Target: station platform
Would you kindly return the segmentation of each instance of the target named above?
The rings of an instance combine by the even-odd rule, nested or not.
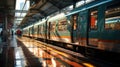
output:
[[[25,58],[21,48],[19,47],[18,47],[16,39],[16,35],[12,36],[10,36],[7,41],[8,42],[1,42],[0,45],[0,67],[25,67],[26,65]]]
[[[91,60],[88,59],[79,53],[77,53],[64,49],[57,47],[52,45],[46,46],[46,44],[39,41],[36,41],[36,40],[25,37],[18,37],[15,35],[13,36],[11,36],[8,41],[0,44],[0,67],[112,67],[112,66],[108,64],[95,61]],[[54,48],[51,48],[52,47]]]

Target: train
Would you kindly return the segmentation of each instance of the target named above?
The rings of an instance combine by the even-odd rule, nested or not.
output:
[[[113,61],[117,61],[119,59],[120,55],[120,1],[118,0],[97,0],[95,1],[81,6],[72,10],[70,13],[66,14],[65,13],[61,13],[55,16],[51,17],[47,19],[44,19],[37,21],[39,23],[34,24],[23,29],[23,36],[31,37],[42,41],[46,41],[50,43],[55,43],[60,46],[62,45],[63,48],[74,48],[74,50],[79,51],[87,56],[91,56],[99,58],[105,59],[109,57],[107,60],[112,61],[110,58],[114,57],[118,58]],[[73,46],[70,45],[75,45]],[[82,47],[84,48],[81,48]]]

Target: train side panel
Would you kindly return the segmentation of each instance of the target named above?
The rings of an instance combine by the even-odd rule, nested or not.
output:
[[[29,34],[29,28],[25,29],[24,29],[22,34],[23,36],[27,36],[28,38]]]
[[[37,38],[38,36],[38,25],[34,25],[34,36],[32,37]]]
[[[49,32],[50,30],[48,37],[50,40],[62,42],[67,43],[71,43],[71,36],[69,28],[68,30],[69,26],[69,22],[65,16],[64,14],[59,14],[61,15],[58,15],[54,17],[51,19],[50,18],[48,22],[49,26],[48,28],[50,28]]]
[[[45,24],[40,24],[39,27],[39,32],[40,30],[38,37],[38,38],[42,38],[45,39]]]
[[[108,2],[104,1],[100,0],[102,1],[96,1],[94,2],[81,7],[74,9],[70,16],[71,16],[72,19],[73,16],[73,21],[71,18],[72,27],[71,34],[72,39],[73,43],[75,43],[79,45],[93,48],[103,50],[115,52],[120,52],[120,35],[119,37],[120,31],[120,18],[119,20],[120,16],[120,4],[119,6],[120,1],[111,0],[111,3],[110,1]],[[102,4],[94,7],[92,6],[99,4],[100,2],[104,4]],[[76,19],[74,24],[74,18],[76,18],[77,16],[77,21]],[[104,3],[105,2],[107,3]]]
[[[94,2],[94,3],[83,6],[87,9],[85,11],[81,11],[79,10],[85,9],[81,7],[77,9],[74,10],[72,16],[73,14],[73,17],[75,12],[80,11],[80,12],[77,12],[80,14],[78,18],[82,17],[80,18],[82,19],[77,20],[78,22],[77,27],[78,32],[80,32],[80,34],[77,33],[78,37],[79,41],[78,40],[80,46],[86,45],[85,47],[85,51],[81,52],[81,49],[79,49],[81,53],[85,52],[85,54],[87,57],[100,59],[109,61],[111,64],[111,62],[114,63],[118,63],[118,60],[120,60],[119,55],[120,57],[120,35],[119,37],[120,31],[120,5],[120,1],[114,0],[113,1],[102,4],[91,8],[88,7],[90,7],[97,4],[97,1]],[[87,11],[88,11],[87,14],[86,14],[88,18],[84,18],[85,14],[82,15],[81,13]],[[88,20],[87,23],[82,23],[82,21],[86,21],[84,20]],[[114,57],[114,59],[110,59],[112,58]],[[78,28],[79,27],[81,28]]]
[[[108,50],[113,52],[117,52],[120,53],[120,34],[119,36],[120,32],[120,3],[119,5],[120,1],[113,1],[115,2],[111,2],[109,3],[104,5],[105,9],[103,14],[105,15],[103,17],[105,18],[103,19],[104,21],[103,23],[102,21],[101,32],[99,39],[100,38],[98,45],[101,49],[102,47],[102,50]],[[103,8],[100,9],[103,10]]]

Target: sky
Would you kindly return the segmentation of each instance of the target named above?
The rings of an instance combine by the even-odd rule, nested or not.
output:
[[[20,3],[23,3],[21,2],[25,3],[25,0],[17,0],[16,3],[16,10],[20,10],[20,7],[23,8],[23,6],[20,6]],[[26,9],[23,10],[28,10],[29,8],[29,2],[28,0],[25,6],[26,6]],[[21,13],[16,13],[16,16],[19,16],[20,14]],[[26,15],[24,14],[26,13],[22,14],[22,15]]]
[[[19,5],[21,4],[19,3],[23,3],[24,5],[25,1],[26,0],[16,0],[16,10],[20,10],[20,8],[21,6],[21,9],[24,7]],[[27,14],[26,13],[16,12],[15,15],[17,17],[23,17]],[[28,10],[29,8],[29,4],[30,6],[29,0],[27,0],[25,7],[27,7],[23,10]],[[15,23],[20,23],[21,21],[20,20],[24,19],[22,18],[16,18],[15,21]]]
[[[18,9],[20,9],[20,3],[24,2],[25,4],[25,0],[17,0],[16,3],[16,9],[20,10]],[[28,8],[25,10],[28,10],[29,6],[29,0],[27,0],[26,7]],[[22,5],[21,7],[23,7]]]
[[[19,10],[20,8],[20,4],[21,2],[25,2],[25,0],[17,0],[16,3],[16,10]]]

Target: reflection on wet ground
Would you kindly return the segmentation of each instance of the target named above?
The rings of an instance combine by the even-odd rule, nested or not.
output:
[[[20,39],[23,43],[29,50],[32,54],[38,58],[40,63],[42,63],[42,66],[45,67],[86,67],[84,66],[95,67],[93,65],[86,63],[81,63],[83,64],[79,63],[78,63],[74,61],[72,61],[76,59],[72,57],[67,54],[56,50],[52,48],[46,46],[36,41],[26,38],[22,38]],[[70,59],[71,58],[73,59]],[[19,66],[19,63],[18,64]]]
[[[25,67],[26,65],[26,61],[23,53],[21,48],[20,47],[16,47],[18,48],[15,48],[15,59],[16,63],[15,61],[15,67]]]

